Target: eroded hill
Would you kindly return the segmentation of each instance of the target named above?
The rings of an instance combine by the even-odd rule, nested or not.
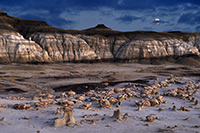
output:
[[[37,62],[41,63],[43,62],[47,63],[52,62],[72,62],[95,61],[114,61],[143,62],[152,63],[155,59],[166,60],[173,60],[185,56],[192,56],[199,57],[200,53],[200,33],[165,32],[138,31],[130,32],[123,32],[115,31],[101,24],[89,29],[78,31],[80,30],[67,30],[55,28],[42,21],[25,20],[9,16],[4,12],[0,10],[0,63],[9,63],[13,62],[22,63],[33,63]]]

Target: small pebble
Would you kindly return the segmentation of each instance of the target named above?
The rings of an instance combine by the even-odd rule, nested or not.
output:
[[[146,116],[146,121],[150,122],[154,122],[155,118],[156,117],[152,116],[148,115],[150,116]]]
[[[100,120],[105,120],[105,117],[104,117]]]
[[[92,125],[96,125],[96,124],[95,120],[92,120],[91,123]]]
[[[167,104],[167,101],[163,101],[163,104]]]
[[[195,105],[198,105],[199,103],[199,101],[197,99],[195,102]]]
[[[2,117],[0,121],[6,121],[8,120],[4,117]]]
[[[26,120],[29,120],[31,118],[28,116],[24,116],[25,121]]]
[[[106,127],[113,127],[110,125],[106,125]]]
[[[172,111],[177,111],[176,106],[173,106]]]
[[[158,112],[159,111],[165,111],[165,109],[159,108]]]
[[[176,125],[172,128],[178,128],[178,126]]]
[[[125,115],[124,113],[123,120],[128,120],[129,116],[127,112]]]
[[[188,117],[183,120],[190,120],[190,118]]]

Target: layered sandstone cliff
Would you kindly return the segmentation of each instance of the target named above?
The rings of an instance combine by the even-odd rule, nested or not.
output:
[[[93,28],[81,31],[56,29],[56,28],[50,26],[42,21],[37,21],[25,20],[11,17],[2,11],[0,11],[0,63],[18,62],[22,63],[31,62],[29,63],[40,62],[70,62],[93,61],[99,60],[104,61],[130,61],[137,62],[144,59],[160,58],[171,57],[177,57],[187,55],[193,55],[200,56],[200,33],[163,32],[147,32],[143,31],[131,32],[123,32],[113,31],[112,29],[108,28],[103,25],[99,25]]]

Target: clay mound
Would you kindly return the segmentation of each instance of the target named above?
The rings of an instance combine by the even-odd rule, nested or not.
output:
[[[103,24],[98,24],[97,26],[92,28],[86,29],[86,31],[91,30],[104,30],[109,31],[107,30],[112,31],[114,31],[110,28],[109,28]]]
[[[3,12],[5,11],[0,10],[0,15],[2,16],[3,15],[7,15],[7,13]]]

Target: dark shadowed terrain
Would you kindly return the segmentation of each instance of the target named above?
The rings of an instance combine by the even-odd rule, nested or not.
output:
[[[7,96],[11,95],[15,96],[19,95],[23,96],[28,97],[32,96],[42,90],[47,89],[52,89],[56,92],[63,92],[71,90],[81,93],[91,90],[95,90],[102,89],[106,87],[105,83],[109,83],[108,86],[114,86],[121,83],[133,83],[139,86],[148,86],[148,80],[155,80],[156,78],[169,76],[172,74],[178,77],[185,77],[189,78],[192,77],[196,79],[196,81],[200,81],[200,72],[199,68],[185,65],[172,64],[156,65],[141,64],[127,63],[97,63],[91,64],[77,63],[63,63],[59,64],[40,64],[36,65],[32,64],[8,64],[0,65],[0,86],[1,96]]]

